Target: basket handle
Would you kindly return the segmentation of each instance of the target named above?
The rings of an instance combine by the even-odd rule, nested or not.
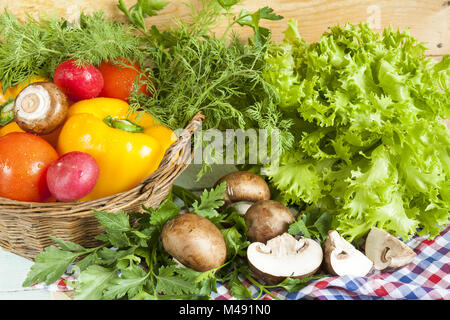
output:
[[[191,162],[193,158],[193,153],[191,149],[192,143],[192,137],[195,131],[200,128],[205,117],[201,111],[193,117],[189,123],[183,130],[175,142],[167,149],[159,166],[149,177],[144,180],[141,192],[146,195],[146,200],[141,203],[147,207],[157,208],[162,201],[166,198],[170,191],[176,178],[184,171]]]

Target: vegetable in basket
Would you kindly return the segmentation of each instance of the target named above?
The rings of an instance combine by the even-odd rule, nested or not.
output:
[[[31,133],[17,132],[12,132],[0,138],[0,197],[3,197],[15,200],[34,202],[43,202],[49,200],[50,196],[46,181],[46,171],[49,165],[59,157],[56,150],[46,141],[42,138]]]
[[[93,99],[79,101],[70,107],[67,119],[60,132],[57,149],[60,155],[75,151],[89,153],[98,163],[100,170],[99,178],[95,187],[82,201],[93,200],[125,191],[134,187],[158,168],[166,150],[176,138],[173,132],[160,124],[148,114],[136,112],[129,113],[129,105],[124,101],[119,99],[98,97]]]
[[[55,199],[61,201],[75,201],[82,198],[91,192],[93,188],[94,188],[99,176],[99,168],[97,163],[93,157],[86,153],[73,151],[65,154],[60,157],[49,166],[47,170],[46,177],[47,184],[50,192]]]
[[[99,95],[101,97],[106,97],[122,99],[128,102],[130,96],[134,91],[148,95],[150,94],[147,89],[146,86],[142,81],[145,77],[141,77],[141,69],[138,63],[133,63],[125,58],[121,57],[119,58],[103,62],[97,67],[103,76],[104,82],[103,88]],[[137,88],[137,82],[141,83]]]

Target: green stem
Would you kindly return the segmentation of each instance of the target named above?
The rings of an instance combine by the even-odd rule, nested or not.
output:
[[[262,292],[264,292],[268,294],[270,296],[277,300],[281,300],[271,292],[264,286],[262,285],[254,279],[251,276],[247,275],[247,279],[253,284],[257,286],[260,290],[260,293],[255,300],[259,298],[262,294]]]
[[[127,132],[136,133],[143,133],[144,131],[144,127],[138,125],[131,121],[127,119],[119,119],[109,116],[108,116],[103,120],[109,127],[122,130]]]

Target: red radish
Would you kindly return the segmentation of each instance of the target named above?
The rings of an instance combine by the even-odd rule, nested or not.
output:
[[[54,83],[61,88],[63,92],[67,95],[70,100],[75,101],[94,98],[97,97],[103,88],[104,82],[102,74],[97,68],[87,62],[81,66],[77,65],[75,59],[69,59],[59,64],[55,70],[53,77]]]
[[[99,177],[99,166],[93,157],[86,153],[76,151],[65,154],[52,163],[48,168],[47,173],[47,184],[51,194],[59,201],[73,201],[78,200],[89,194],[94,187]]]

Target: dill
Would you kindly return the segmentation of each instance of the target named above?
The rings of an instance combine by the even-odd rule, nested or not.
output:
[[[32,75],[39,75],[52,80],[53,73],[58,64],[67,59],[76,59],[80,64],[86,62],[97,65],[106,60],[118,57],[124,57],[139,61],[144,77],[139,77],[153,94],[148,96],[134,92],[129,100],[132,108],[150,113],[162,123],[173,129],[183,128],[197,112],[202,111],[205,115],[204,129],[216,128],[220,130],[231,128],[239,128],[245,130],[250,128],[281,129],[281,149],[290,148],[293,138],[289,129],[291,123],[283,119],[278,109],[278,95],[263,77],[264,57],[271,35],[258,25],[260,19],[280,19],[281,17],[272,13],[272,9],[265,7],[253,13],[245,11],[233,16],[229,8],[239,1],[202,0],[199,7],[189,3],[185,4],[192,10],[191,19],[186,22],[174,19],[175,25],[162,32],[156,26],[147,27],[143,18],[156,15],[168,2],[158,0],[141,0],[128,9],[121,0],[117,6],[129,20],[128,24],[119,23],[105,17],[101,11],[88,16],[82,13],[75,24],[64,19],[48,18],[34,19],[30,17],[22,23],[6,10],[0,17],[0,79],[4,90],[26,80]],[[229,23],[252,27],[256,36],[247,43],[236,34],[215,36],[214,27],[221,17],[228,18]]]
[[[6,10],[0,17],[0,79],[4,90],[26,80],[33,75],[39,75],[51,80],[54,71],[59,63],[67,59],[75,59],[81,63],[86,62],[96,65],[107,59],[123,56],[142,61],[142,57],[137,49],[141,44],[141,38],[135,35],[133,27],[117,23],[110,19],[105,18],[101,11],[91,15],[80,14],[80,20],[73,24],[64,19],[48,18],[34,19],[30,17],[22,23],[13,15]]]
[[[206,118],[203,124],[203,129],[215,128],[220,130],[231,128],[247,129],[252,128],[281,129],[284,133],[281,138],[283,147],[291,147],[293,140],[288,131],[290,123],[283,119],[278,110],[278,96],[263,77],[264,57],[267,46],[263,43],[256,45],[246,43],[235,33],[231,34],[230,39],[218,38],[212,32],[214,24],[223,13],[217,1],[203,0],[201,9],[197,11],[192,7],[193,12],[191,22],[176,21],[176,25],[161,33],[154,25],[150,31],[153,36],[148,38],[148,45],[143,48],[143,53],[147,60],[152,61],[151,67],[143,71],[152,75],[147,86],[156,93],[149,98],[143,95],[135,95],[129,100],[135,109],[142,109],[151,114],[173,129],[183,128],[197,112],[202,111]]]

